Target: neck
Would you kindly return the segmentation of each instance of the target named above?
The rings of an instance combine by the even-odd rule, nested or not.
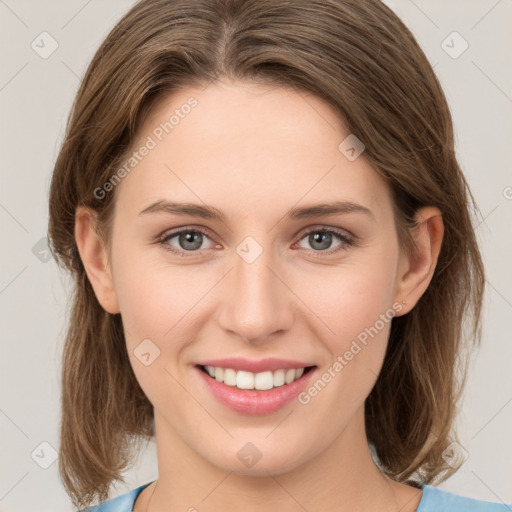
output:
[[[155,410],[155,420],[159,470],[158,485],[153,484],[144,490],[148,491],[135,511],[160,512],[174,510],[197,510],[202,512],[222,510],[226,512],[242,510],[249,512],[257,512],[277,509],[281,512],[295,512],[300,509],[311,510],[331,510],[409,512],[415,511],[421,497],[421,491],[393,481],[384,475],[374,463],[367,441],[364,425],[364,409],[361,409],[340,436],[325,450],[310,457],[307,462],[282,473],[268,472],[259,476],[244,475],[211,464],[190,448]]]

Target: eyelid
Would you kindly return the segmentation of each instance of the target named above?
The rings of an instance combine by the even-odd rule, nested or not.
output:
[[[313,255],[316,257],[321,257],[324,255],[327,257],[337,254],[348,249],[349,248],[357,245],[357,238],[351,233],[344,229],[323,225],[315,225],[313,226],[309,226],[297,234],[298,240],[294,245],[301,243],[302,239],[311,233],[331,233],[338,237],[341,241],[340,245],[334,248],[323,251],[316,251],[311,249],[307,250],[308,254]]]
[[[196,256],[202,256],[206,249],[194,251],[186,251],[175,247],[167,242],[171,239],[179,235],[183,232],[198,232],[210,240],[214,244],[216,244],[206,228],[195,226],[180,226],[182,227],[167,230],[157,236],[153,243],[172,255],[186,259],[189,258],[193,259]]]
[[[355,239],[354,235],[345,229],[319,224],[317,225],[309,226],[298,232],[297,236],[301,236],[301,238],[306,235],[312,232],[332,232],[348,239]]]
[[[188,226],[183,226],[176,228],[166,230],[157,237],[158,240],[162,240],[171,236],[174,236],[182,232],[191,231],[195,231],[200,232],[204,235],[211,239],[211,237],[207,229],[199,226],[187,225]]]
[[[335,248],[322,251],[316,251],[311,249],[307,250],[309,254],[314,254],[315,256],[330,255],[337,253],[357,244],[357,238],[351,233],[343,229],[320,224],[304,228],[293,237],[298,239],[294,246],[299,243],[305,237],[311,233],[319,232],[332,233],[341,239],[341,245]],[[155,241],[156,244],[161,244],[165,250],[183,257],[192,257],[202,253],[208,249],[204,249],[193,251],[185,251],[174,247],[167,243],[168,240],[184,232],[199,232],[213,243],[217,243],[210,234],[208,229],[200,226],[189,225],[167,230],[159,235]]]

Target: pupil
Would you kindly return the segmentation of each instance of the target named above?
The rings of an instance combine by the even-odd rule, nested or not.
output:
[[[316,243],[320,243],[320,247],[315,247],[318,249],[323,250],[328,249],[331,243],[331,235],[328,233],[322,232],[318,232],[311,235],[310,236],[310,243],[314,248]]]
[[[192,250],[200,248],[202,240],[201,241],[202,233],[194,232],[188,232],[180,234],[180,244],[183,249],[188,250]]]

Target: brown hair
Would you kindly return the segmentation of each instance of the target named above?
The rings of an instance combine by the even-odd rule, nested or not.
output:
[[[132,149],[138,129],[157,100],[183,87],[204,85],[220,77],[287,87],[313,94],[329,103],[348,127],[366,145],[364,156],[387,181],[393,193],[397,227],[403,247],[412,248],[406,227],[414,226],[414,211],[423,206],[437,206],[442,212],[445,230],[443,245],[430,285],[411,313],[393,320],[383,368],[365,406],[367,435],[387,475],[402,483],[411,477],[420,484],[443,480],[456,470],[445,463],[442,452],[454,438],[452,430],[457,403],[467,373],[460,357],[465,346],[480,340],[480,317],[484,280],[483,267],[470,216],[475,204],[456,159],[451,115],[443,91],[428,61],[409,30],[387,6],[376,0],[141,0],[120,20],[95,54],[78,91],[52,177],[49,205],[49,241],[55,258],[73,274],[75,289],[63,355],[61,436],[59,470],[66,489],[76,506],[107,499],[110,486],[133,459],[134,442],[154,435],[152,406],[140,387],[129,363],[120,315],[109,315],[100,305],[87,278],[74,239],[75,212],[78,205],[85,205],[98,213],[98,229],[108,246],[116,190],[99,199],[94,192],[111,178]],[[465,314],[472,318],[467,333],[462,329]]]

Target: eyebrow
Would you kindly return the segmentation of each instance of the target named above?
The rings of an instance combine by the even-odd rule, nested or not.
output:
[[[206,219],[213,219],[224,223],[227,217],[219,210],[211,206],[185,202],[185,203],[174,202],[161,199],[151,204],[139,213],[139,216],[149,213],[162,212],[177,215],[200,217]],[[313,206],[292,208],[284,217],[291,219],[304,219],[337,214],[360,213],[364,214],[373,219],[375,218],[371,210],[361,204],[350,201],[337,201],[335,202],[318,204]]]

